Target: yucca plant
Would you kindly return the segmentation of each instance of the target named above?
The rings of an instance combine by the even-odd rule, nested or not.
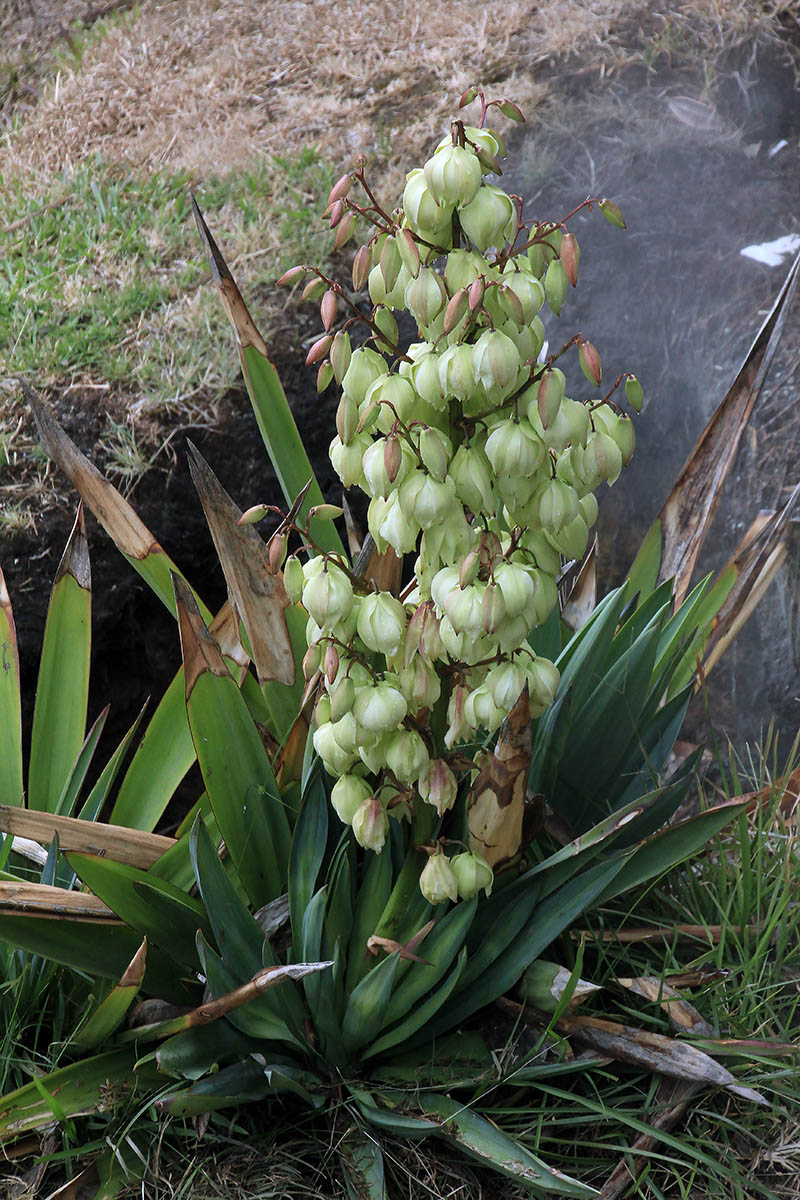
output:
[[[279,1095],[305,1105],[336,1126],[343,1170],[353,1195],[385,1196],[380,1132],[411,1138],[441,1137],[542,1195],[592,1195],[594,1190],[555,1171],[470,1108],[471,1094],[506,1077],[471,1018],[513,986],[579,915],[688,858],[743,809],[736,801],[668,825],[690,787],[694,759],[663,777],[694,679],[696,651],[716,612],[707,581],[676,609],[671,587],[640,566],[639,581],[612,592],[572,634],[555,605],[565,557],[582,557],[596,510],[592,489],[614,479],[632,450],[631,424],[613,397],[620,389],[638,409],[642,392],[633,376],[621,377],[602,400],[568,400],[557,359],[575,349],[585,379],[599,387],[602,370],[597,350],[579,334],[543,361],[543,300],[557,313],[577,276],[579,249],[565,222],[523,222],[521,208],[483,176],[497,169],[502,140],[483,126],[492,106],[473,88],[462,100],[482,104],[479,128],[457,123],[422,171],[410,174],[401,209],[391,215],[378,205],[360,167],[334,186],[328,207],[342,246],[362,219],[374,227],[353,261],[353,293],[307,267],[288,274],[308,276],[306,296],[320,300],[325,332],[308,354],[320,366],[320,386],[343,384],[331,457],[344,482],[369,491],[369,533],[351,561],[313,475],[268,351],[198,210],[195,216],[231,321],[255,415],[287,504],[267,545],[252,526],[270,506],[239,509],[195,451],[192,470],[227,582],[230,601],[214,620],[129,505],[79,452],[28,388],[43,442],[121,550],[177,617],[183,666],[152,718],[105,825],[61,805],[58,783],[41,791],[51,799],[23,808],[21,769],[13,758],[7,792],[19,833],[54,847],[62,888],[0,881],[0,937],[16,947],[78,969],[95,980],[96,1004],[65,1047],[75,1060],[3,1098],[0,1137],[8,1143],[46,1124],[108,1105],[109,1088],[137,1086],[167,1113],[192,1115]],[[197,759],[205,788],[171,840],[151,833],[180,779]],[[565,1062],[514,1062],[515,1084],[571,1069]],[[392,309],[409,308],[422,341],[403,350]],[[124,1182],[109,1155],[95,1172],[99,1196]],[[18,723],[18,682],[6,677],[6,711]],[[80,747],[74,730],[57,775],[67,777]],[[364,324],[373,346],[351,347],[350,329]],[[613,203],[593,200],[616,226],[623,220]],[[578,980],[575,973],[555,1004],[561,1014]],[[366,201],[350,199],[352,183],[364,185]],[[402,559],[420,552],[407,581]],[[371,304],[357,300],[368,282]]]

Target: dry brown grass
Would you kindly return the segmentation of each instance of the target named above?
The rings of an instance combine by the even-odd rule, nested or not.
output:
[[[70,167],[92,153],[145,170],[186,168],[198,176],[224,172],[255,157],[292,151],[312,141],[334,162],[346,167],[360,151],[384,156],[391,185],[398,181],[400,167],[417,158],[446,124],[456,96],[478,79],[492,91],[509,93],[529,114],[548,93],[536,70],[549,61],[580,55],[584,66],[612,70],[642,53],[643,44],[664,55],[690,43],[699,55],[775,30],[778,14],[786,5],[740,0],[692,0],[660,16],[640,0],[506,0],[490,5],[471,0],[287,0],[144,0],[137,19],[123,21],[89,51],[78,69],[60,77],[0,152],[0,170],[34,176]]]

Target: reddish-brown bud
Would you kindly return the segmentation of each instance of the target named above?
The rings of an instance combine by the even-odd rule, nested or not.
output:
[[[314,644],[309,647],[304,656],[302,662],[302,670],[305,681],[308,682],[313,678],[319,668],[321,659],[321,652],[318,644]]]
[[[283,534],[274,534],[269,543],[268,550],[269,567],[272,574],[277,574],[284,562],[287,550],[287,536],[284,532]]]
[[[350,189],[351,183],[351,177],[349,173],[342,176],[332,187],[328,197],[328,205],[331,206],[337,201],[342,200],[346,197]]]
[[[445,310],[443,322],[443,331],[445,335],[449,334],[459,323],[467,311],[468,307],[468,292],[466,288],[460,288],[453,296],[448,303]]]
[[[355,254],[352,267],[352,283],[355,291],[360,291],[364,288],[369,274],[370,266],[370,250],[366,245],[362,245]]]
[[[386,438],[384,445],[384,466],[389,482],[393,483],[396,478],[402,463],[402,452],[399,440],[396,436],[392,435]]]
[[[329,641],[324,655],[323,666],[324,673],[328,683],[332,684],[336,677],[339,667],[339,656],[333,641]]]
[[[344,201],[340,199],[334,202],[330,208],[330,218],[329,225],[331,229],[335,228],[341,221],[345,211]]]
[[[560,258],[566,274],[573,287],[577,285],[578,268],[580,257],[580,249],[575,234],[568,233],[563,236],[561,245]]]
[[[479,92],[478,87],[472,86],[465,90],[459,99],[458,106],[460,108],[464,107],[473,101],[478,96]]]
[[[469,297],[468,301],[470,313],[473,313],[481,307],[485,293],[485,281],[483,277],[479,277],[478,279],[474,280],[469,289]]]
[[[302,266],[296,266],[289,269],[282,274],[276,282],[276,286],[287,286],[293,284],[305,275],[306,268]]]
[[[501,285],[498,289],[498,297],[502,308],[515,324],[522,326],[526,325],[524,310],[521,301],[514,290],[506,286]]]
[[[335,291],[330,288],[325,293],[322,298],[320,306],[320,313],[323,324],[326,331],[330,330],[335,320],[338,306],[337,297]]]
[[[421,260],[418,245],[410,229],[401,229],[396,236],[397,246],[403,264],[408,272],[415,280],[418,276],[421,266]]]
[[[477,576],[480,568],[480,561],[479,554],[473,550],[466,555],[461,565],[459,572],[459,585],[462,590],[473,583]]]
[[[334,250],[340,249],[345,245],[352,235],[355,227],[355,214],[351,211],[344,215],[338,226],[336,236],[334,242]]]
[[[484,632],[488,635],[497,631],[506,614],[506,606],[503,593],[498,584],[490,582],[485,589],[481,604],[481,615]]]
[[[580,366],[585,376],[590,382],[599,387],[602,380],[602,366],[600,356],[593,344],[584,340],[579,346],[579,360]]]
[[[318,362],[326,356],[333,340],[331,335],[327,334],[313,343],[308,353],[305,361],[307,366]]]

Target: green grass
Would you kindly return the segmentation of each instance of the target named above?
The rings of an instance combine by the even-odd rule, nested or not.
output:
[[[582,1010],[655,1032],[671,1034],[665,1013],[614,984],[615,977],[663,975],[687,969],[720,968],[724,976],[683,994],[722,1038],[760,1039],[796,1043],[800,1001],[800,876],[796,830],[779,815],[779,793],[752,819],[744,817],[704,855],[667,876],[625,905],[592,914],[591,927],[598,932],[623,926],[722,925],[717,944],[671,942],[631,945],[588,940],[582,975],[604,986],[599,1000]],[[747,1103],[722,1089],[706,1087],[690,1101],[686,1117],[650,1151],[630,1195],[644,1200],[684,1197],[706,1200],[793,1196],[799,1159],[800,1079],[797,1056],[744,1056],[719,1059],[742,1083],[763,1093],[767,1107]],[[527,1144],[552,1163],[598,1188],[657,1109],[658,1076],[613,1063],[551,1083],[545,1080],[530,1106],[499,1103],[494,1111],[505,1127],[522,1133]],[[765,787],[779,777],[775,752],[749,760],[746,770],[732,759],[710,801]],[[575,953],[574,944],[562,947],[565,962]],[[781,1147],[782,1160],[771,1166],[775,1147]],[[785,771],[796,761],[796,744]]]
[[[35,195],[18,179],[0,179],[0,231],[25,218],[7,233],[0,269],[0,334],[5,374],[23,374],[38,384],[79,380],[98,380],[118,385],[152,402],[180,404],[201,392],[214,394],[235,379],[225,318],[212,289],[201,287],[207,276],[188,204],[190,176],[165,172],[146,178],[108,168],[96,158],[70,176],[57,176]],[[333,240],[317,217],[332,180],[331,170],[311,147],[294,157],[263,160],[244,171],[193,185],[213,231],[249,296],[265,291],[287,266],[306,259],[325,259]]]

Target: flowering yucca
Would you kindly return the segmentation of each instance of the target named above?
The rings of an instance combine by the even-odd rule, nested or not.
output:
[[[330,556],[286,562],[287,588],[308,610],[309,670],[335,650],[336,670],[323,675],[314,744],[328,772],[337,778],[333,805],[363,846],[380,851],[386,835],[387,811],[376,797],[387,783],[403,790],[403,811],[428,803],[441,816],[453,806],[465,767],[464,744],[498,728],[526,689],[532,716],[539,716],[555,698],[560,675],[552,663],[534,654],[527,640],[557,602],[556,578],[564,560],[583,556],[598,509],[592,493],[602,481],[612,484],[633,452],[633,427],[610,397],[624,377],[603,400],[567,396],[567,376],[555,363],[574,347],[585,380],[598,387],[603,371],[596,347],[577,334],[556,354],[547,355],[543,306],[558,314],[577,276],[580,248],[564,222],[525,222],[520,203],[488,178],[506,151],[497,132],[457,122],[423,166],[409,172],[400,209],[391,215],[377,204],[360,168],[333,187],[329,203],[332,224],[356,213],[372,222],[374,232],[356,253],[352,272],[356,292],[366,283],[372,307],[366,311],[335,282],[311,270],[311,298],[320,298],[324,328],[333,334],[324,386],[333,374],[342,388],[330,458],[344,486],[362,488],[370,499],[366,520],[377,550],[414,555],[413,578],[398,598],[359,582]],[[458,889],[440,841],[421,877],[422,891],[434,902],[491,886],[491,869],[473,854],[458,855]],[[419,340],[401,346],[394,311],[411,313]],[[368,326],[367,342],[353,349],[348,330],[360,321]],[[362,207],[349,198],[353,181],[363,184],[369,203]],[[441,744],[431,729],[433,707],[441,706]]]

